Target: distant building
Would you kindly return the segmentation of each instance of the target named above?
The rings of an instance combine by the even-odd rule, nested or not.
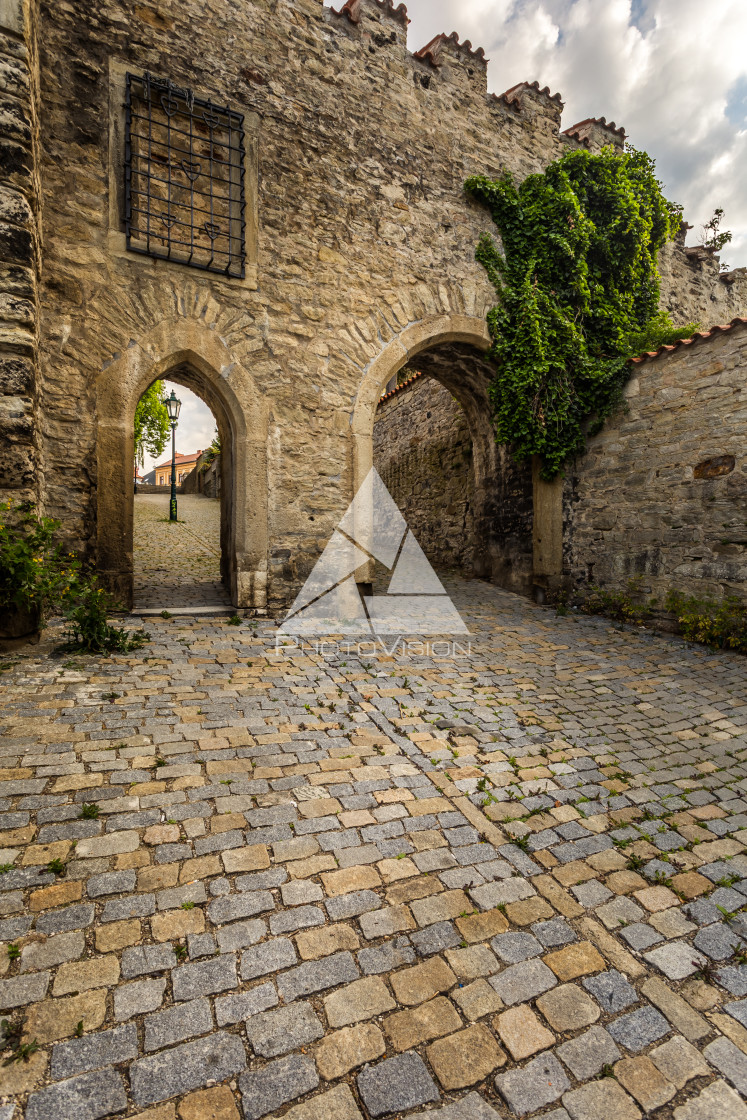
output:
[[[176,482],[179,486],[182,481],[194,468],[202,452],[199,450],[193,453],[183,454],[177,453],[175,457],[176,471]],[[154,467],[155,479],[155,484],[159,486],[171,484],[171,459],[170,461]]]
[[[156,485],[156,474],[155,469],[148,472],[140,479],[138,479],[138,483],[145,485]]]

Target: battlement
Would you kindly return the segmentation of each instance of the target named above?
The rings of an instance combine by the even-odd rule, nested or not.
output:
[[[599,151],[602,147],[611,145],[619,150],[623,149],[626,138],[626,134],[624,128],[616,126],[615,121],[607,122],[605,117],[599,118],[588,118],[573,125],[563,131],[562,136],[576,141],[581,145],[594,151]]]
[[[392,0],[365,0],[370,5],[372,1],[382,14],[391,18],[402,24],[406,28],[410,22],[405,3],[399,3],[396,7]],[[332,13],[336,16],[345,16],[351,24],[359,24],[361,20],[362,8],[364,0],[347,0],[340,10],[332,9]]]
[[[489,99],[492,104],[511,110],[526,118],[538,115],[545,116],[553,130],[559,132],[563,103],[560,93],[551,93],[548,86],[540,87],[539,81],[525,82],[518,83],[499,95],[491,94]]]
[[[433,66],[437,68],[441,66],[449,54],[463,58],[465,56],[486,66],[487,60],[482,47],[473,50],[470,40],[460,41],[456,32],[452,32],[449,36],[443,33],[437,35],[424,47],[414,53],[414,57],[428,61]]]

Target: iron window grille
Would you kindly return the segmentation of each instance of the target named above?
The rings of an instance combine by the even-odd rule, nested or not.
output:
[[[126,245],[129,250],[237,278],[245,277],[244,115],[196,97],[191,90],[178,88],[169,80],[159,80],[146,72],[142,77],[128,73],[126,77],[125,188]]]

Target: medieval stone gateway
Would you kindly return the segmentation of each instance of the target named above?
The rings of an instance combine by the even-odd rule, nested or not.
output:
[[[110,0],[92,7],[9,0],[2,10],[3,125],[0,375],[1,488],[5,496],[28,496],[63,523],[72,545],[92,560],[125,603],[132,595],[132,417],[139,394],[157,377],[169,376],[200,393],[217,417],[225,453],[222,520],[223,575],[235,605],[265,611],[286,607],[310,570],[373,458],[373,427],[380,396],[403,368],[435,377],[463,408],[472,444],[474,573],[514,590],[602,576],[614,584],[635,572],[723,589],[744,581],[742,530],[712,538],[719,525],[744,518],[744,332],[738,327],[640,365],[630,389],[628,412],[593,441],[591,453],[556,484],[545,484],[493,442],[488,414],[485,315],[494,297],[473,250],[490,219],[462,190],[468,174],[534,173],[569,149],[623,143],[623,131],[602,117],[561,128],[561,97],[533,82],[488,96],[484,53],[445,35],[412,54],[406,47],[407,13],[387,0],[349,0],[337,13],[316,0],[258,0],[213,4],[207,23],[198,4],[160,5]],[[696,317],[706,329],[747,310],[745,270],[720,275],[712,254],[677,243],[662,253],[662,301],[678,321]],[[729,475],[695,479],[697,464],[721,456],[735,458]],[[676,441],[646,439],[665,419]],[[684,513],[669,516],[684,494]]]

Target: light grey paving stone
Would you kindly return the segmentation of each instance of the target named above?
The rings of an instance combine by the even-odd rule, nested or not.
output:
[[[324,893],[320,885],[311,881],[303,879],[298,879],[282,885],[281,890],[282,901],[285,906],[295,906],[322,901]]]
[[[246,1071],[239,1079],[239,1088],[242,1094],[242,1104],[245,1120],[258,1120],[289,1102],[316,1088],[319,1083],[319,1077],[312,1059],[303,1055],[291,1055],[271,1062],[259,1070]]]
[[[400,937],[375,948],[366,948],[359,951],[357,955],[359,965],[364,973],[368,975],[392,971],[402,965],[415,963],[415,953],[407,937]]]
[[[225,954],[209,960],[190,962],[172,971],[172,984],[174,1001],[190,1000],[200,996],[222,992],[238,987],[238,980],[236,972],[236,960],[233,955]]]
[[[270,930],[274,935],[292,932],[299,930],[323,925],[326,919],[324,912],[318,907],[310,905],[304,905],[274,914],[270,918]]]
[[[620,929],[619,933],[632,949],[641,952],[657,944],[661,943],[664,939],[661,934],[646,923],[637,922]]]
[[[306,962],[283,973],[277,980],[278,990],[285,1003],[289,1003],[301,996],[310,994],[358,979],[359,972],[351,954],[347,952],[338,952],[320,960]]]
[[[693,943],[697,950],[711,959],[717,961],[722,961],[731,957],[737,948],[745,943],[727,926],[723,923],[716,923],[708,926],[698,931]]]
[[[121,960],[121,973],[124,979],[133,979],[137,977],[175,968],[177,963],[174,951],[170,943],[161,945],[139,946],[124,949]]]
[[[382,859],[382,853],[380,849],[377,845],[370,844],[347,848],[338,850],[335,854],[337,859],[339,868],[341,869],[353,866],[365,865],[377,862]]]
[[[34,918],[28,916],[20,916],[0,921],[0,941],[5,942],[12,942],[26,934],[31,927]],[[56,930],[48,932],[58,932]]]
[[[530,1000],[556,986],[558,981],[553,972],[541,960],[530,960],[508,967],[498,975],[490,978],[489,983],[508,1006]]]
[[[615,929],[624,924],[639,923],[645,915],[643,908],[630,898],[626,896],[619,896],[600,906],[595,911],[596,915],[608,929]]]
[[[213,1025],[209,1001],[203,998],[184,1003],[149,1016],[144,1020],[144,1051],[152,1051],[207,1033],[213,1029]]]
[[[235,883],[236,889],[243,892],[265,890],[278,887],[288,880],[288,871],[284,868],[276,866],[261,872],[244,874],[236,877]],[[257,843],[253,839],[250,843]]]
[[[616,970],[612,969],[582,980],[582,984],[597,1000],[604,1011],[613,1014],[626,1009],[639,1001],[638,993],[628,981],[625,976]]]
[[[525,932],[512,932],[497,935],[491,942],[492,947],[503,961],[510,964],[518,963],[540,955],[544,952],[543,945],[532,934]]]
[[[141,1014],[156,1010],[162,1003],[167,981],[162,979],[142,980],[119,986],[114,991],[114,1019],[120,1022]]]
[[[45,940],[34,941],[24,946],[21,954],[20,965],[20,972],[33,971],[45,968],[51,968],[62,963],[78,959],[82,954],[85,948],[85,935],[80,930],[53,935]]]
[[[293,942],[286,938],[277,938],[250,949],[242,953],[240,967],[241,976],[243,980],[249,980],[290,967],[298,962]]]
[[[550,920],[535,923],[530,927],[532,932],[546,948],[559,947],[576,941],[578,937],[574,929],[562,918],[558,917]]]
[[[362,1099],[371,1116],[376,1117],[410,1108],[440,1099],[439,1092],[425,1064],[417,1053],[410,1051],[364,1069],[357,1077],[358,1088]]]
[[[721,921],[723,916],[711,902],[706,899],[701,898],[693,901],[685,905],[683,909],[690,920],[699,926],[704,926],[712,923]]]
[[[580,904],[586,908],[594,908],[610,900],[613,896],[613,892],[597,880],[591,880],[571,887],[570,890]]]
[[[747,1028],[747,999],[743,999],[729,1004],[725,1006],[725,1011]]]
[[[257,891],[239,895],[232,895],[216,899],[208,905],[208,914],[211,921],[216,925],[220,925],[275,909],[275,902],[269,891]]]
[[[462,937],[452,922],[444,921],[435,923],[423,929],[410,934],[410,939],[418,954],[426,957],[460,944]]]
[[[93,903],[84,903],[66,907],[60,910],[52,911],[39,915],[36,921],[35,930],[40,933],[51,934],[85,928],[94,921],[95,907]],[[16,934],[12,937],[1,936],[0,940],[11,940],[20,935]]]
[[[733,1042],[721,1036],[704,1048],[703,1055],[710,1064],[716,1067],[734,1086],[742,1096],[747,1096],[747,1057]]]
[[[747,995],[747,966],[741,965],[737,966],[731,966],[720,969],[718,973],[718,982],[730,992],[733,996],[742,997]]]
[[[200,882],[195,882],[178,887],[170,888],[158,891],[156,895],[156,905],[159,910],[164,910],[180,908],[184,902],[191,902],[199,905],[207,900],[207,896],[204,883]]]
[[[26,1109],[26,1120],[95,1120],[127,1109],[127,1100],[121,1075],[112,1069],[82,1074],[31,1094]]]
[[[706,963],[703,955],[695,950],[687,942],[671,941],[644,954],[644,959],[655,966],[671,980],[681,980],[693,974]]]
[[[255,1052],[262,1057],[277,1057],[307,1044],[324,1036],[324,1029],[311,1004],[307,1002],[299,1001],[289,1006],[253,1015],[246,1023],[247,1036]]]
[[[595,1026],[584,1033],[557,1047],[555,1053],[571,1071],[577,1080],[583,1081],[596,1075],[607,1064],[611,1065],[623,1056],[609,1033],[603,1027]]]
[[[331,921],[337,921],[357,916],[365,912],[377,909],[382,906],[382,900],[372,890],[361,890],[325,900],[325,905]]]
[[[248,991],[221,997],[215,998],[215,1013],[218,1026],[223,1026],[243,1021],[278,1004],[279,998],[272,983],[268,982],[257,986]]]
[[[484,910],[492,909],[499,905],[523,900],[536,894],[535,889],[524,879],[512,877],[485,884],[469,889],[468,894],[479,907]]]
[[[235,922],[221,928],[217,931],[217,943],[221,953],[233,952],[250,946],[261,940],[267,933],[266,923],[261,919],[247,919],[247,920]]]
[[[721,1079],[710,1084],[697,1095],[673,1111],[674,1120],[747,1120],[747,1107],[734,1090]]]
[[[649,1006],[645,1006],[619,1018],[608,1024],[607,1028],[614,1040],[633,1052],[639,1052],[651,1043],[657,1041],[671,1031],[671,1026],[661,1013]]]
[[[663,1075],[679,1089],[683,1088],[686,1083],[693,1078],[708,1075],[709,1069],[700,1052],[688,1041],[680,1035],[675,1035],[672,1039],[650,1051],[648,1056]]]
[[[92,1070],[137,1058],[138,1051],[137,1028],[135,1024],[128,1024],[58,1044],[53,1047],[50,1074],[54,1080],[59,1080]]]
[[[535,1058],[520,1069],[515,1069],[495,1077],[495,1085],[514,1113],[519,1116],[536,1111],[544,1106],[554,1103],[566,1091],[570,1088],[570,1082],[558,1060],[553,1054],[548,1053]]]
[[[208,1082],[217,1083],[240,1073],[246,1068],[246,1052],[239,1037],[225,1032],[217,1032],[197,1041],[186,1043],[136,1061],[130,1067],[129,1072],[132,1096],[138,1106],[143,1107],[205,1086]]]
[[[44,971],[0,981],[0,1010],[7,1010],[42,1000],[46,994],[50,979],[50,972]]]
[[[133,868],[116,872],[108,872],[90,877],[86,883],[86,892],[90,898],[96,898],[104,895],[124,893],[134,891],[136,883],[136,872]]]
[[[215,939],[211,933],[203,933],[199,934],[187,934],[188,951],[191,960],[197,959],[208,956],[213,956],[217,950],[217,944]],[[243,923],[237,923],[238,926]],[[231,929],[230,925],[227,929]],[[232,951],[228,949],[225,951]]]
[[[149,917],[155,912],[155,896],[151,894],[143,894],[141,895],[132,895],[119,899],[111,899],[106,902],[100,919],[101,923],[106,923],[136,917]]]

